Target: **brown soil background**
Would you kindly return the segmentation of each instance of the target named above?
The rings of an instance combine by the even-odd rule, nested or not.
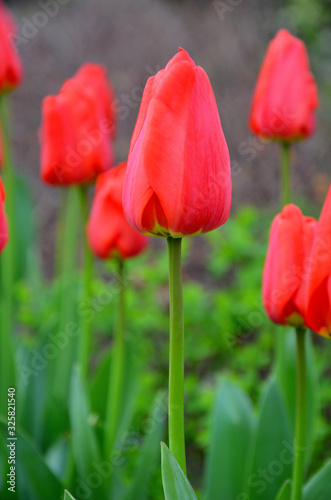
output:
[[[44,25],[36,28],[33,36],[18,45],[25,69],[24,83],[12,96],[14,153],[17,168],[25,177],[31,189],[44,259],[50,258],[54,247],[54,231],[61,190],[43,185],[39,179],[39,154],[38,131],[41,119],[40,103],[46,95],[57,93],[64,80],[72,76],[83,62],[89,61],[98,62],[106,66],[117,97],[126,109],[125,118],[119,119],[115,148],[117,162],[125,160],[139,107],[139,100],[145,81],[150,74],[162,68],[181,46],[187,50],[193,59],[207,71],[214,90],[233,166],[233,208],[247,204],[263,207],[278,204],[278,174],[279,150],[276,144],[264,145],[258,142],[248,151],[248,141],[254,139],[246,124],[257,74],[267,45],[279,27],[288,27],[295,35],[295,29],[289,22],[283,11],[283,3],[279,1],[266,1],[226,0],[217,3],[229,6],[222,20],[216,7],[217,2],[199,1],[168,2],[163,0],[58,0],[58,14],[48,18]],[[328,116],[326,110],[330,104],[323,101],[318,113],[319,127],[314,137],[296,146],[293,153],[293,189],[296,198],[305,197],[321,205],[330,180],[329,167],[330,148]],[[27,22],[42,22],[40,1],[7,1],[16,16],[20,35],[24,34]],[[316,77],[323,88],[323,72]]]

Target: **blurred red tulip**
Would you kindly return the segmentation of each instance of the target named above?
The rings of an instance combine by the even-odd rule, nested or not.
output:
[[[0,252],[2,251],[6,244],[8,240],[8,233],[7,222],[4,208],[5,194],[4,188],[2,182],[1,178],[0,180]]]
[[[186,51],[180,49],[166,67],[147,81],[131,143],[126,176],[123,191],[123,203],[125,216],[134,229],[142,233],[158,236],[182,237],[210,231],[225,223],[229,214],[231,202],[231,181],[229,153],[222,129],[218,111],[213,92],[208,78],[204,70],[195,64]]]
[[[303,326],[306,322],[306,292],[308,272],[308,263],[311,255],[312,247],[317,225],[316,220],[310,217],[304,217],[299,208],[291,204],[284,207],[282,213],[276,216],[271,227],[268,250],[263,275],[263,303],[268,316],[273,322],[284,325]]]
[[[253,99],[249,120],[251,130],[256,134],[267,138],[285,141],[294,141],[306,138],[314,132],[316,126],[315,111],[318,105],[318,93],[314,78],[311,72],[307,53],[304,43],[285,30],[280,30],[269,45],[258,79]]]
[[[59,185],[81,184],[90,182],[100,173],[109,169],[113,163],[112,139],[114,135],[115,125],[115,118],[113,110],[114,96],[104,66],[93,64],[85,64],[72,79],[66,81],[62,87],[58,95],[46,97],[43,102],[42,109],[41,146],[41,176],[43,181],[50,184]]]
[[[135,231],[128,223],[124,216],[122,202],[122,195],[123,185],[126,169],[126,163],[122,163],[117,167],[112,169],[98,177],[96,185],[96,191],[87,227],[88,240],[91,248],[96,255],[105,259],[111,257],[118,256],[123,259],[135,256],[143,250],[148,242],[148,238]]]
[[[330,187],[322,210],[317,229],[316,237],[314,243],[311,256],[307,292],[307,325],[314,331],[325,337],[331,338],[331,187]]]
[[[0,93],[12,90],[14,88],[22,81],[23,72],[21,62],[14,46],[14,40],[16,33],[16,24],[10,13],[1,0],[0,1]]]

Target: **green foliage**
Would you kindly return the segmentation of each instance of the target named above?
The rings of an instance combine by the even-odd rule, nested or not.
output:
[[[322,469],[316,473],[316,475],[312,477],[305,487],[303,495],[303,500],[329,500],[331,493],[331,484],[330,480],[331,470],[331,461],[328,461]]]
[[[290,500],[291,492],[291,481],[289,480],[287,480],[282,486],[280,491],[278,495],[277,496],[276,500]]]
[[[162,477],[165,499],[166,500],[197,500],[193,490],[188,480],[175,459],[165,444],[161,443],[162,470]]]
[[[17,415],[19,426],[30,438],[30,444],[45,465],[43,469],[80,500],[86,491],[102,500],[111,487],[115,500],[147,499],[163,500],[158,448],[160,439],[166,439],[161,421],[150,432],[148,424],[156,395],[160,389],[167,390],[168,360],[168,264],[166,246],[163,240],[152,240],[150,249],[143,255],[126,263],[127,355],[121,426],[118,430],[116,453],[112,459],[113,471],[103,478],[99,489],[88,486],[85,478],[97,471],[107,473],[104,452],[104,430],[111,358],[112,335],[117,301],[118,277],[114,263],[96,262],[96,276],[92,284],[92,297],[89,303],[75,302],[75,321],[93,321],[93,340],[90,384],[82,383],[77,371],[73,370],[70,405],[53,398],[53,361],[44,355],[58,330],[59,320],[57,316],[61,285],[57,280],[45,284],[38,271],[31,271],[26,279],[16,285],[17,315],[20,326],[20,343],[16,350],[19,370],[18,399],[20,403]],[[274,354],[282,330],[271,323],[265,315],[261,300],[261,278],[272,214],[248,207],[232,215],[226,225],[211,233],[184,241],[184,265],[186,434],[189,474],[199,498],[208,491],[209,499],[217,498],[218,484],[227,500],[250,488],[253,496],[257,490],[248,484],[248,479],[280,452],[279,445],[283,440],[292,441],[294,402],[294,368],[293,332],[285,331],[285,354],[282,367],[276,370],[277,386],[264,383],[272,373]],[[316,424],[309,439],[310,447],[309,475],[321,468],[326,459],[325,444],[330,436],[328,416],[331,393],[328,375],[329,352],[315,335],[316,368],[314,358],[309,360],[311,420]],[[264,493],[274,500],[289,472],[290,465],[275,479]],[[248,436],[252,432],[253,464],[243,458],[249,447]],[[229,379],[217,391],[216,404],[215,397],[220,372]],[[238,445],[234,446],[241,435],[239,419],[247,431]],[[57,347],[55,362],[61,360],[62,349]],[[81,281],[78,275],[73,285],[79,290]],[[316,396],[317,391],[320,396],[318,418]],[[246,467],[235,467],[239,463],[245,463]],[[256,417],[259,423],[253,432]],[[317,377],[321,385],[316,390]]]
[[[249,455],[256,424],[252,406],[246,394],[231,383],[226,381],[220,384],[216,397],[209,451],[207,459],[205,481],[206,500],[219,500],[221,491],[223,499],[234,500],[246,489],[247,476],[247,469],[244,465],[249,463]]]

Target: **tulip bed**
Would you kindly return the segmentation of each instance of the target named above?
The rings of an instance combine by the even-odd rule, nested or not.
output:
[[[214,95],[207,75],[182,48],[161,71],[147,81],[126,162],[115,166],[113,147],[116,136],[116,98],[103,65],[87,63],[54,94],[41,102],[40,153],[43,189],[61,189],[63,201],[58,217],[53,278],[45,279],[38,257],[32,199],[11,157],[8,94],[23,81],[23,68],[10,40],[15,28],[12,16],[0,1],[0,320],[0,499],[46,500],[331,500],[330,417],[331,406],[330,363],[331,187],[328,191],[321,212],[309,201],[299,207],[291,203],[291,151],[295,142],[308,139],[316,128],[317,89],[303,41],[280,29],[268,47],[253,96],[249,122],[252,132],[265,142],[279,142],[281,211],[244,207],[230,214],[232,184],[229,154]]]

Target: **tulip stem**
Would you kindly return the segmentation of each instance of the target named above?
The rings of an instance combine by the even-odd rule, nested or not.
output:
[[[120,419],[124,376],[126,347],[125,342],[125,292],[124,269],[124,261],[118,257],[119,288],[118,292],[117,315],[115,321],[114,330],[113,347],[110,365],[109,382],[107,406],[106,419],[106,438],[105,442],[107,455],[108,457],[111,453],[116,440],[116,436]]]
[[[83,260],[83,276],[82,299],[84,306],[89,307],[91,298],[91,290],[93,271],[93,257],[87,240],[86,229],[86,225],[89,214],[88,186],[82,185],[80,189],[83,223]],[[92,341],[92,325],[91,321],[87,321],[82,315],[81,326],[81,330],[79,339],[78,354],[78,358],[81,369],[82,377],[87,378],[89,370],[89,363]]]
[[[10,140],[8,131],[9,125],[9,116],[4,95],[0,99],[0,132],[2,136],[3,148],[3,173],[6,195],[5,208],[8,220],[9,240],[1,256],[0,269],[0,346],[0,378],[1,382],[0,401],[0,414],[4,414],[6,409],[6,395],[8,388],[15,388],[16,373],[14,351],[12,340],[13,330],[14,282],[16,241],[15,237],[17,228],[15,222],[15,180],[10,151]]]
[[[293,484],[291,500],[302,500],[302,491],[305,472],[306,441],[307,419],[307,388],[306,365],[306,347],[305,342],[306,336],[306,332],[304,328],[296,328],[297,350],[297,372],[296,405],[295,443],[295,455],[292,480]]]
[[[182,276],[181,251],[181,238],[175,239],[169,236],[168,240],[169,266],[169,284],[170,306],[170,344],[169,367],[169,401],[168,414],[169,438],[170,450],[186,475],[185,439],[184,420],[184,328],[183,305]]]
[[[65,400],[68,394],[71,372],[74,360],[74,351],[77,343],[75,337],[69,336],[67,332],[69,324],[75,321],[76,270],[77,262],[77,245],[79,221],[80,212],[79,208],[79,188],[74,186],[66,189],[67,200],[66,198],[65,217],[63,228],[63,234],[58,235],[62,237],[57,242],[57,246],[63,246],[60,273],[59,323],[58,328],[59,343],[62,336],[66,338],[64,345],[58,356],[54,361],[55,365],[55,374],[50,370],[51,383],[55,383],[54,394],[61,401]]]
[[[290,165],[291,147],[289,143],[283,141],[282,145],[281,166],[282,173],[281,176],[281,182],[282,194],[281,192],[282,199],[281,204],[282,202],[282,209],[286,205],[290,203],[291,199],[291,190],[290,169]]]

